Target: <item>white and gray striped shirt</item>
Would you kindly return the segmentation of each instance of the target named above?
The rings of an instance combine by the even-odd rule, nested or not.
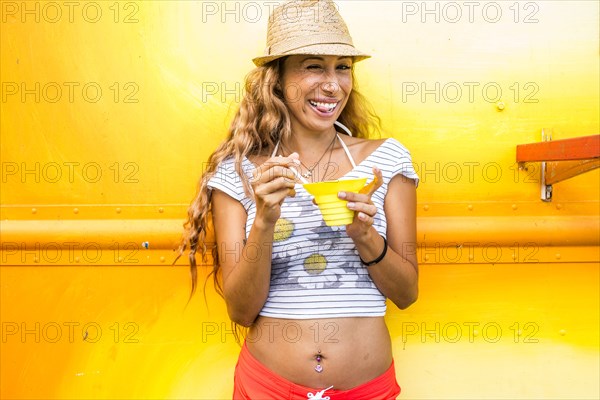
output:
[[[366,268],[360,261],[357,249],[346,233],[345,226],[331,227],[326,225],[317,206],[313,205],[312,198],[300,183],[295,186],[296,196],[286,198],[281,208],[281,216],[276,225],[272,250],[272,268],[269,295],[259,315],[277,318],[292,319],[304,319],[350,317],[369,317],[386,315],[386,299],[372,281]],[[377,206],[378,212],[375,217],[374,227],[380,235],[386,237],[387,224],[383,210],[384,202],[389,183],[394,176],[400,174],[418,183],[418,177],[413,167],[410,152],[394,138],[385,141],[370,155],[340,179],[373,178],[372,167],[377,166],[383,173],[383,184],[372,196],[373,203]],[[234,160],[231,156],[222,162],[208,184],[209,188],[221,190],[242,204],[247,213],[246,232],[247,238],[257,213],[254,200],[245,194],[241,179],[235,170]],[[243,159],[242,168],[248,179],[255,167],[248,159]],[[269,247],[261,246],[255,249],[245,249],[241,256],[252,257]]]

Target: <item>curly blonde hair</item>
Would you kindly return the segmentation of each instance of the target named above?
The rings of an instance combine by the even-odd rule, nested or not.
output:
[[[184,226],[185,230],[177,259],[189,248],[189,260],[192,284],[189,300],[197,289],[197,274],[196,253],[200,250],[203,262],[206,263],[209,249],[213,258],[213,269],[207,277],[213,276],[215,289],[223,298],[223,290],[220,278],[220,267],[216,244],[206,242],[212,228],[211,205],[211,191],[208,187],[208,182],[215,174],[217,168],[223,160],[230,157],[234,158],[236,171],[240,177],[244,176],[241,166],[244,158],[248,156],[270,154],[279,140],[289,138],[291,131],[290,117],[284,98],[281,80],[285,57],[253,69],[247,76],[245,82],[245,94],[229,128],[228,136],[211,155],[206,169],[199,180],[197,193],[188,210],[188,218]],[[372,107],[360,93],[356,91],[356,82],[352,71],[354,88],[350,93],[347,103],[338,120],[353,132],[355,137],[368,138],[380,131],[380,119],[376,115]],[[242,178],[245,191],[250,193],[247,180]]]

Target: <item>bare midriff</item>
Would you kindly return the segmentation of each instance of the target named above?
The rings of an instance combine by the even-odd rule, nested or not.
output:
[[[282,377],[294,383],[312,388],[333,387],[338,390],[347,390],[367,382],[381,375],[390,367],[392,360],[391,340],[383,317],[362,317],[319,319],[282,319],[259,316],[249,331],[246,340],[250,353],[267,368]]]

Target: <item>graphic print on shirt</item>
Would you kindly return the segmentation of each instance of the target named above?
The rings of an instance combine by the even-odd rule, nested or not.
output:
[[[356,259],[356,252],[351,241],[345,233],[345,227],[330,227],[326,225],[317,207],[312,202],[312,198],[301,188],[297,188],[297,196],[286,200],[282,206],[281,217],[276,223],[273,246],[271,285],[273,291],[304,288],[309,289],[337,288],[346,286],[353,287],[374,287],[365,268]]]
[[[312,202],[312,198],[299,183],[296,187],[297,196],[286,199],[282,206],[280,219],[276,225],[273,241],[244,253],[248,255],[255,254],[255,250],[272,252],[271,278],[268,298],[259,314],[268,317],[293,319],[368,316],[384,316],[386,311],[386,299],[371,280],[367,270],[361,263],[355,246],[346,233],[345,227],[327,227],[319,210]],[[383,175],[383,185],[373,194],[372,199],[378,210],[383,210],[388,182],[399,173],[418,183],[418,176],[414,170],[409,152],[396,139],[388,139],[341,179],[373,178],[372,166],[380,167]],[[244,192],[243,179],[250,179],[255,166],[245,157],[241,166],[244,176],[240,177],[236,171],[234,159],[230,157],[222,162],[208,184],[209,189],[219,189],[241,203],[247,214],[245,229],[246,239],[250,234],[256,215],[256,205],[251,192]],[[387,223],[384,212],[378,212],[375,216],[373,226],[379,234],[386,237]]]

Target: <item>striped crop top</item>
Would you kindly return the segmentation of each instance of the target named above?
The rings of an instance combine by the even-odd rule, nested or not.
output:
[[[361,263],[356,247],[345,231],[345,226],[331,227],[326,225],[317,206],[313,204],[312,199],[300,183],[295,185],[296,196],[286,198],[281,208],[281,215],[276,224],[273,242],[271,281],[267,300],[259,314],[263,316],[288,319],[300,319],[384,316],[386,311],[386,299],[373,282],[365,266]],[[406,148],[395,139],[391,138],[386,140],[371,154],[340,179],[350,179],[367,177],[369,182],[373,177],[372,167],[377,166],[383,173],[383,184],[372,196],[373,203],[377,206],[378,212],[375,217],[374,226],[378,233],[386,237],[387,224],[383,208],[389,182],[394,176],[401,174],[418,184],[418,177],[413,167],[410,154]],[[215,175],[208,181],[208,188],[222,191],[241,203],[248,215],[245,227],[247,238],[255,218],[256,209],[254,200],[245,194],[241,179],[235,170],[233,158],[227,158],[218,166]],[[241,165],[247,180],[254,166],[246,157]]]

